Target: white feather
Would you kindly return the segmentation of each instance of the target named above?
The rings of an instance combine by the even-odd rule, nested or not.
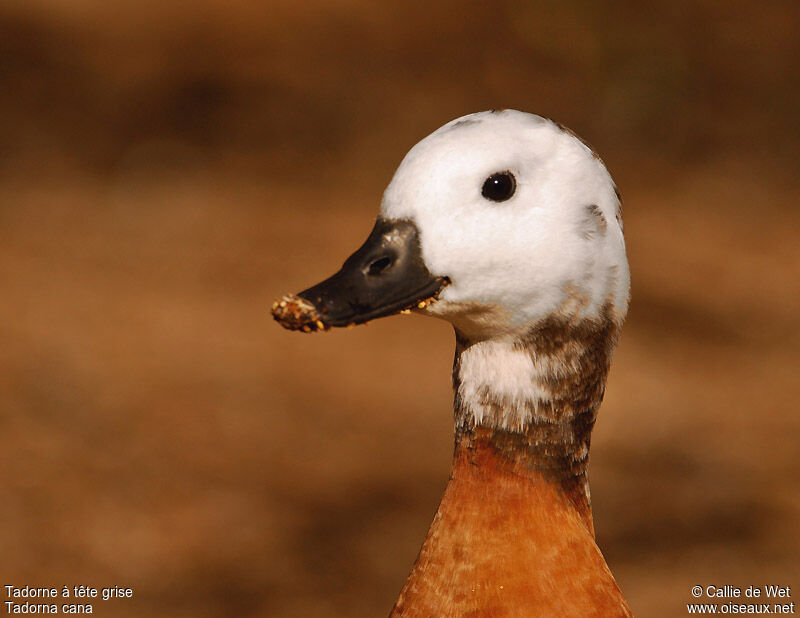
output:
[[[617,215],[619,204],[614,184],[604,165],[584,143],[549,120],[513,110],[482,112],[452,121],[418,143],[406,155],[385,192],[381,208],[383,217],[409,219],[419,227],[423,258],[433,274],[448,276],[452,282],[426,312],[453,321],[459,330],[480,338],[517,330],[558,311],[571,310],[577,318],[596,317],[601,307],[610,302],[621,319],[627,310],[629,278],[624,239]],[[508,170],[516,177],[517,190],[511,199],[498,203],[485,199],[480,192],[484,182],[492,173]],[[596,205],[607,225],[591,234],[586,234],[587,209]]]

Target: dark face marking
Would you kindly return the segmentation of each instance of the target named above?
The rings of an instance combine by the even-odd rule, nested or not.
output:
[[[586,215],[584,219],[581,223],[581,234],[585,240],[589,240],[597,234],[604,235],[607,229],[607,222],[601,210],[595,203],[586,207]]]
[[[481,120],[473,118],[465,118],[454,123],[451,127],[452,130],[459,127],[463,127],[476,124],[480,124]]]
[[[592,156],[605,166],[601,158],[591,144],[567,127],[561,124],[556,122],[556,126],[563,132],[573,137],[579,141],[590,151]],[[622,214],[622,201],[621,196],[615,184],[613,187],[618,203],[617,210],[615,214],[615,217],[621,229],[623,229]]]
[[[593,157],[602,163],[602,160],[590,143],[583,138],[578,135],[573,131],[560,123],[555,122],[556,126],[563,132],[573,137],[583,144],[590,152]]]
[[[617,198],[617,207],[615,217],[619,225],[621,230],[624,230],[622,216],[622,198],[620,193],[615,184],[614,185],[614,191]]]
[[[468,117],[457,121],[440,129],[440,133],[448,133],[452,131],[464,129],[472,126],[481,124],[484,120],[481,118]]]

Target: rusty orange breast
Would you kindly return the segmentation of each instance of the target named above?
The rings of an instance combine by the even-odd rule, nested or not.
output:
[[[576,501],[561,484],[511,459],[493,447],[488,435],[462,441],[457,446],[449,483],[420,554],[390,616],[419,617],[469,616],[474,617],[549,616],[628,616],[632,615],[593,537],[589,507]]]

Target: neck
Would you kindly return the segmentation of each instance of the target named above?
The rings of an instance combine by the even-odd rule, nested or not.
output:
[[[453,375],[455,391],[455,454],[449,483],[417,561],[391,616],[464,615],[478,609],[494,608],[492,615],[512,615],[625,616],[631,614],[594,540],[587,476],[590,436],[620,326],[605,313],[600,319],[585,321],[547,319],[518,337],[498,340],[473,341],[458,335]]]
[[[504,458],[519,477],[540,478],[555,485],[567,496],[591,529],[591,503],[587,472],[591,433],[603,395],[611,358],[618,338],[619,326],[607,308],[595,319],[548,318],[516,336],[499,339],[472,341],[458,334],[453,372],[456,449],[491,449]]]

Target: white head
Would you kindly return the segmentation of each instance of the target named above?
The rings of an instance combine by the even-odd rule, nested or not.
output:
[[[620,323],[628,309],[629,273],[621,224],[619,199],[613,181],[600,159],[579,138],[545,118],[512,110],[471,114],[446,124],[414,146],[405,157],[384,194],[380,215],[387,219],[409,219],[418,227],[423,259],[432,273],[450,278],[451,283],[425,312],[451,321],[467,337],[480,339],[515,333],[553,314],[572,319],[596,318],[603,307],[610,307]],[[492,175],[507,172],[513,177],[513,195],[497,202],[484,196],[483,186]],[[504,197],[510,192],[508,175],[499,179],[494,197]]]
[[[626,314],[630,281],[621,221],[619,199],[613,181],[599,158],[576,136],[547,119],[511,110],[473,114],[450,122],[415,145],[405,157],[385,193],[376,225],[365,242],[332,277],[296,295],[286,295],[273,306],[274,317],[286,328],[308,332],[364,322],[413,307],[454,323],[458,336],[454,370],[456,420],[459,427],[488,426],[519,432],[539,424],[545,433],[560,423],[558,430],[575,461],[584,461],[588,450],[588,432],[603,395],[605,380],[620,328]]]

